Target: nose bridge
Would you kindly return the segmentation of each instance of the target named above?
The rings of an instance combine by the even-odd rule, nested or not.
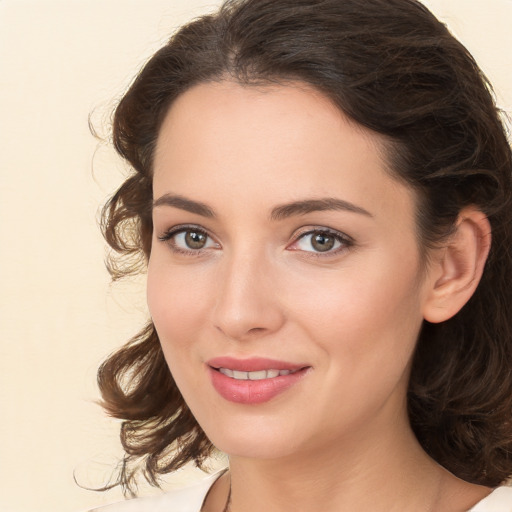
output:
[[[234,249],[224,256],[218,276],[218,282],[216,304],[214,312],[214,321],[215,327],[223,332],[227,337],[240,340],[260,334],[273,332],[279,328],[284,320],[283,312],[273,285],[275,272],[271,260],[263,251],[249,245]]]

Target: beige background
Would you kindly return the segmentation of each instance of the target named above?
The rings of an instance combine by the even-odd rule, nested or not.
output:
[[[102,358],[136,331],[145,319],[144,279],[111,286],[103,266],[104,246],[96,224],[98,206],[122,179],[124,168],[106,144],[100,144],[89,134],[87,120],[90,113],[97,127],[105,126],[111,108],[142,63],[157,49],[180,23],[219,4],[211,0],[0,0],[0,333],[0,512],[72,512],[119,499],[119,492],[96,493],[80,489],[73,480],[74,471],[82,485],[99,486],[105,481],[121,452],[117,439],[118,422],[105,417],[94,401],[98,398],[94,375]],[[426,2],[468,46],[493,82],[502,108],[512,111],[512,68],[509,57],[512,46],[512,0],[431,0]],[[169,479],[172,486],[198,476],[182,473]]]

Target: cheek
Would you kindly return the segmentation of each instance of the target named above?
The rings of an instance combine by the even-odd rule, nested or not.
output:
[[[195,341],[199,338],[198,333],[204,326],[204,312],[210,309],[206,299],[212,295],[207,292],[204,279],[198,279],[197,271],[192,274],[184,268],[171,268],[163,261],[159,261],[159,257],[155,257],[149,261],[147,281],[147,299],[149,311],[157,332],[167,364],[180,391],[187,403],[191,403],[190,397],[197,396],[204,384],[201,380],[201,373],[197,371],[198,354],[196,354],[197,347]]]
[[[330,355],[331,365],[346,365],[365,373],[370,372],[389,365],[390,371],[398,371],[406,365],[414,348],[417,336],[422,323],[420,290],[417,285],[417,267],[414,260],[402,266],[397,264],[394,259],[381,257],[379,262],[375,261],[370,265],[357,267],[357,271],[347,268],[334,279],[327,275],[325,280],[317,278],[314,282],[302,281],[300,288],[309,292],[295,295],[302,297],[297,303],[297,317],[310,338],[316,339],[325,352]]]
[[[211,307],[209,303],[212,294],[204,274],[196,269],[192,272],[184,267],[174,269],[162,262],[158,255],[150,259],[148,268],[147,289],[147,301],[150,314],[160,338],[164,351],[167,352],[186,344],[193,340],[192,334],[203,326],[205,322],[205,315]]]
[[[392,273],[385,275],[369,270],[339,277],[338,286],[332,287],[325,286],[305,295],[301,305],[300,321],[308,339],[314,340],[322,355],[318,359],[324,389],[332,391],[325,395],[319,394],[315,399],[320,410],[331,410],[334,433],[338,424],[368,418],[393,396],[397,399],[397,407],[402,407],[402,400],[407,388],[411,358],[415,348],[417,336],[422,323],[417,290],[415,286],[415,274],[401,275]]]

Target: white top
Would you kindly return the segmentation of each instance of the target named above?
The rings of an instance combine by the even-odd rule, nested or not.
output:
[[[223,471],[211,475],[198,483],[179,490],[169,492],[160,496],[145,498],[140,498],[117,503],[94,509],[88,512],[200,512],[201,507],[210,488]],[[512,512],[512,487],[499,487],[467,512]]]
[[[503,486],[497,488],[489,495],[472,508],[467,512],[512,512],[512,487]]]
[[[157,496],[135,499],[100,507],[89,511],[90,512],[199,512],[207,494],[213,484],[221,475],[226,470],[222,470],[192,485]]]

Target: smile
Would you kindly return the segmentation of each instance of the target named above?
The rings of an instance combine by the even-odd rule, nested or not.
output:
[[[255,371],[246,371],[234,370],[227,368],[218,368],[219,372],[226,376],[236,380],[259,380],[270,379],[291,374],[299,370],[292,371],[287,369],[283,370],[272,369]]]
[[[206,362],[213,388],[221,397],[229,402],[248,405],[257,405],[270,401],[294,387],[313,369],[309,364],[299,364],[271,359],[255,357],[248,359],[241,359],[230,357],[217,357]]]

